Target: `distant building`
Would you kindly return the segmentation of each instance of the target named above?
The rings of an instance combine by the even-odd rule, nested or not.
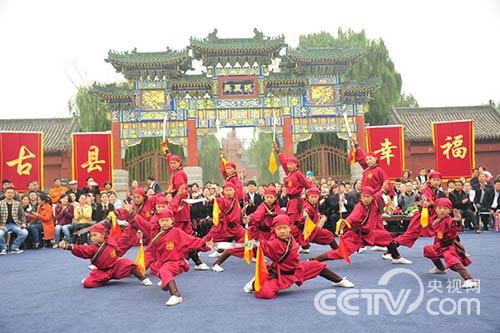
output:
[[[406,108],[392,108],[389,113],[389,124],[400,124],[404,125],[405,138],[405,144],[406,168],[411,170],[413,175],[417,175],[419,168],[435,168],[434,150],[432,140],[432,122],[436,122],[466,120],[473,120],[475,133],[476,162],[476,166],[481,165],[485,166],[494,176],[500,174],[500,113],[491,103],[490,105],[472,106],[444,107]]]
[[[4,119],[0,120],[0,131],[34,131],[43,132],[44,136],[44,188],[47,189],[51,187],[53,183],[53,179],[58,177],[71,178],[71,133],[79,131],[77,118],[47,118],[45,119]]]

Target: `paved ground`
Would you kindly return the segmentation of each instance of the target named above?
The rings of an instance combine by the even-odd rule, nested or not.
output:
[[[260,300],[242,292],[242,286],[253,276],[253,265],[246,265],[243,261],[232,258],[224,265],[225,273],[189,271],[176,279],[184,298],[183,304],[168,309],[164,304],[168,295],[157,287],[144,287],[133,278],[113,282],[103,287],[90,290],[80,287],[80,281],[87,273],[88,262],[74,257],[67,251],[47,249],[0,257],[0,273],[2,308],[0,319],[0,332],[78,332],[94,330],[138,332],[168,330],[187,332],[209,332],[274,331],[303,332],[316,331],[331,332],[338,329],[344,332],[356,332],[362,330],[379,333],[402,328],[406,332],[436,331],[445,332],[500,332],[499,298],[500,256],[500,233],[484,233],[480,235],[464,234],[462,238],[473,262],[469,270],[481,283],[479,293],[457,293],[452,286],[458,275],[454,273],[436,276],[427,273],[432,264],[422,256],[422,246],[432,239],[420,239],[413,249],[402,248],[401,253],[415,263],[408,266],[394,266],[380,258],[381,252],[369,252],[352,256],[352,265],[347,265],[343,262],[329,262],[329,266],[355,283],[360,290],[348,290],[353,293],[348,300],[344,289],[331,289],[328,282],[320,278],[307,282],[300,288],[295,286],[281,294],[275,300]],[[407,314],[410,304],[415,302],[420,291],[419,283],[415,276],[404,273],[394,276],[387,286],[378,286],[379,277],[394,268],[405,268],[415,273],[422,282],[423,299],[417,309]],[[324,315],[317,311],[314,304],[315,295],[327,289],[329,299],[322,298],[330,311],[336,305],[336,315]],[[368,315],[368,300],[379,297],[379,315]],[[467,301],[477,297],[477,303],[473,303],[473,315],[466,315]],[[323,246],[313,246],[311,256],[324,250]],[[390,300],[388,292],[364,290],[386,288],[394,298]],[[203,254],[202,258],[209,264],[214,260]],[[449,313],[433,315],[428,312],[427,305],[431,311]],[[398,303],[401,308],[398,315],[390,314],[390,310],[398,311]],[[134,248],[127,256],[134,259],[136,252]],[[355,312],[359,306],[359,313],[346,314],[349,309]],[[480,316],[476,313],[478,302],[480,307]],[[335,298],[331,298],[331,290],[335,290]],[[410,288],[406,300],[404,292]],[[159,280],[152,277],[154,284]],[[438,290],[432,290],[431,284]]]

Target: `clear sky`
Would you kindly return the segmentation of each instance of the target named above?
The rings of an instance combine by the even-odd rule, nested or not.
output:
[[[474,105],[500,100],[500,1],[437,1],[433,0],[385,1],[364,0],[290,1],[193,1],[158,1],[134,0],[108,1],[100,0],[50,1],[0,0],[0,118],[14,118],[68,116],[67,102],[75,93],[75,85],[88,84],[94,81],[111,82],[123,79],[110,65],[104,62],[109,49],[121,50],[159,51],[169,47],[179,49],[188,46],[190,36],[204,37],[216,27],[220,37],[252,37],[254,26],[269,36],[284,34],[289,45],[297,47],[299,35],[324,30],[335,34],[339,27],[365,30],[369,38],[383,38],[397,69],[403,76],[403,91],[414,94],[421,106]]]

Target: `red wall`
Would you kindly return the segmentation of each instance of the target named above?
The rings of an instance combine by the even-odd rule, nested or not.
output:
[[[58,178],[62,177],[70,179],[71,177],[71,156],[69,152],[60,152],[62,153],[48,154],[44,154],[44,188],[48,190],[52,187],[54,178]]]
[[[417,176],[419,168],[435,168],[434,150],[432,144],[416,144],[412,145],[408,142],[405,142],[405,167],[411,170],[413,176]],[[476,143],[476,166],[482,165],[495,176],[500,174],[500,142],[482,142],[480,143]]]

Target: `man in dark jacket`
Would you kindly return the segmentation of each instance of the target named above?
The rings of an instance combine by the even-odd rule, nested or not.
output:
[[[449,193],[449,198],[452,203],[454,209],[457,209],[461,211],[462,216],[465,220],[465,224],[470,230],[474,230],[479,231],[479,225],[474,212],[473,213],[474,208],[472,202],[470,201],[469,194],[463,190],[463,182],[460,180],[455,180],[455,189]]]
[[[262,195],[260,195],[257,191],[257,185],[255,181],[250,179],[247,183],[247,185],[248,193],[245,194],[244,203],[246,207],[245,212],[246,215],[249,215],[255,212],[258,206],[264,201]]]
[[[475,198],[474,203],[479,213],[480,218],[483,224],[483,230],[488,230],[488,226],[490,221],[489,206],[486,200],[489,197],[485,194],[493,187],[489,181],[491,177],[491,173],[487,171],[483,171],[479,176],[479,186],[476,190]]]
[[[326,204],[327,210],[325,215],[329,218],[324,226],[330,231],[335,232],[335,228],[336,224],[340,217],[345,218],[351,213],[354,207],[355,203],[352,197],[346,193],[345,188],[345,184],[341,182],[338,186],[338,192],[332,195],[326,200]]]

